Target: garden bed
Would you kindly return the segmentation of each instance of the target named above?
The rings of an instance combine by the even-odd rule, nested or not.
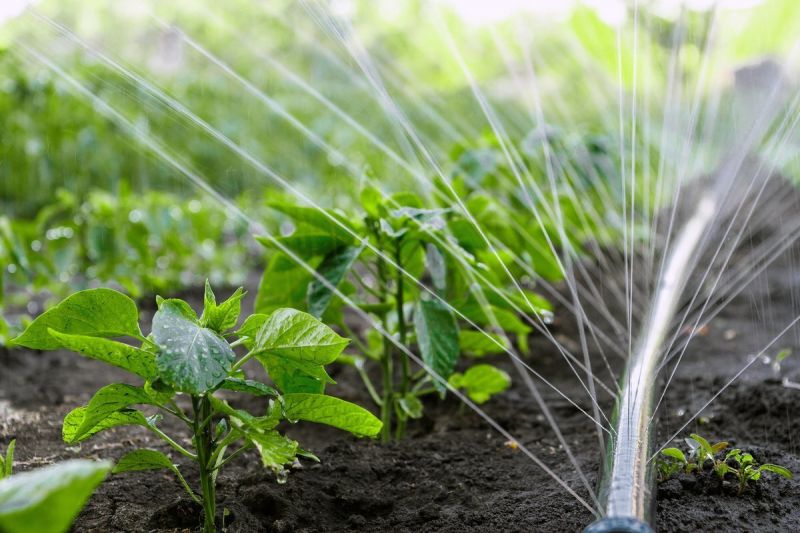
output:
[[[239,457],[219,476],[219,512],[227,508],[226,527],[231,531],[580,531],[593,517],[518,450],[452,397],[432,402],[423,419],[412,425],[408,439],[394,445],[356,439],[329,428],[307,424],[289,428],[288,433],[321,458],[321,465],[306,460],[282,485],[252,457]],[[171,451],[142,427],[124,427],[105,432],[74,448],[61,441],[61,419],[71,409],[86,402],[100,386],[127,378],[123,372],[67,352],[43,353],[19,349],[0,351],[0,447],[17,437],[17,471],[70,458],[117,458],[137,446]],[[668,437],[762,347],[793,318],[790,286],[794,283],[791,261],[772,268],[729,306],[693,341],[667,395],[658,430],[659,442]],[[754,453],[759,460],[778,463],[800,473],[800,457],[797,451],[800,420],[792,414],[800,398],[800,392],[781,385],[783,376],[798,381],[800,369],[796,356],[785,360],[780,376],[759,361],[705,411],[703,424],[691,423],[680,436],[696,431],[712,439],[727,440]],[[738,497],[706,475],[677,477],[660,485],[657,506],[657,530],[780,531],[800,530],[800,482],[770,477]],[[75,524],[75,531],[191,531],[198,527],[201,513],[168,473],[129,473],[112,477],[99,488]],[[510,391],[485,404],[486,411],[574,488],[581,485],[554,435],[518,379]],[[562,430],[592,484],[596,484],[600,455],[593,428],[581,413],[546,387],[542,387]],[[554,348],[541,337],[534,337],[528,362],[587,410],[591,405]],[[342,368],[332,374],[338,383],[329,390],[339,396],[370,407],[369,399],[352,368]],[[753,332],[751,303],[770,296],[770,312]],[[560,339],[576,338],[574,326],[562,318],[552,327]],[[787,335],[771,353],[798,342]],[[195,482],[191,465],[184,469],[190,483]],[[199,307],[201,295],[198,291],[189,301]],[[497,362],[514,376],[510,363]],[[609,398],[600,403],[610,413]]]

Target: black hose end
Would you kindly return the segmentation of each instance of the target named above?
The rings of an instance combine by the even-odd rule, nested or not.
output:
[[[584,529],[583,533],[653,533],[652,528],[645,522],[633,517],[606,517],[591,524]]]

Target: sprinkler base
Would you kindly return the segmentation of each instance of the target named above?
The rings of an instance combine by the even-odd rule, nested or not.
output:
[[[653,533],[652,529],[647,523],[633,517],[606,517],[591,524],[584,529],[583,533]]]

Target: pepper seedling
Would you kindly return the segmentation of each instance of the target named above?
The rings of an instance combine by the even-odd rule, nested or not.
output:
[[[13,467],[14,453],[16,441],[14,438],[9,443],[7,448],[5,458],[0,454],[0,479],[3,479],[12,475],[13,471]]]
[[[719,442],[712,445],[708,440],[697,434],[692,434],[685,440],[690,450],[688,458],[680,448],[665,448],[661,452],[665,459],[658,459],[657,466],[662,481],[681,471],[691,473],[705,469],[713,471],[722,481],[729,474],[734,475],[738,482],[738,495],[742,494],[750,483],[760,480],[763,472],[772,472],[792,480],[793,473],[783,466],[767,463],[758,465],[751,454],[738,449],[733,449],[727,452],[723,458],[722,454],[729,446],[728,442]]]
[[[99,389],[86,405],[72,410],[63,421],[63,439],[74,445],[101,431],[123,425],[143,425],[179,453],[198,466],[200,485],[199,494],[191,487],[171,458],[159,451],[140,448],[121,457],[112,472],[166,469],[173,473],[192,499],[203,507],[203,531],[215,531],[216,498],[215,489],[217,476],[224,465],[246,450],[256,449],[264,466],[275,472],[279,481],[286,480],[286,467],[301,457],[319,460],[278,431],[282,419],[292,423],[302,420],[327,424],[361,436],[375,436],[381,431],[381,421],[362,407],[322,393],[326,383],[333,383],[324,366],[334,361],[349,342],[311,315],[289,308],[276,309],[270,314],[251,314],[237,331],[232,331],[239,319],[243,289],[239,289],[219,305],[207,281],[202,316],[198,316],[185,300],[157,298],[158,311],[153,315],[151,333],[145,338],[140,329],[136,305],[130,298],[114,290],[102,288],[77,292],[35,319],[12,343],[40,350],[68,349],[129,371],[143,380],[142,387],[117,382]],[[243,393],[269,400],[265,412],[256,416],[230,405],[222,394]],[[191,437],[191,447],[162,431],[158,424],[164,415],[173,416],[185,424]],[[246,377],[242,366],[253,358],[263,365],[275,387]],[[234,348],[241,345],[248,351],[238,359]],[[148,406],[156,411],[149,416],[135,405]],[[121,342],[117,338],[138,340],[139,347]]]

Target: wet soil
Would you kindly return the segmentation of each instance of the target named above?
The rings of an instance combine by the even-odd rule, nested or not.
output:
[[[322,463],[304,461],[282,485],[260,467],[255,457],[240,456],[219,476],[220,523],[225,509],[225,529],[232,532],[401,531],[451,532],[474,531],[580,531],[594,516],[524,454],[453,398],[428,401],[424,418],[411,426],[408,439],[388,445],[357,439],[325,427],[307,424],[287,427],[289,434],[318,455]],[[170,451],[143,428],[120,428],[98,435],[76,447],[65,446],[60,437],[61,418],[71,409],[88,401],[94,391],[110,382],[127,380],[125,373],[66,352],[0,351],[0,448],[17,438],[18,471],[74,457],[115,459],[137,446]],[[797,315],[795,262],[786,261],[771,268],[694,337],[665,396],[657,431],[659,445],[665,443],[767,343]],[[726,440],[766,461],[781,464],[799,473],[800,391],[783,384],[800,381],[800,356],[786,358],[779,372],[759,359],[678,435],[680,439],[695,430],[712,440]],[[677,477],[659,485],[655,514],[657,531],[800,531],[800,477],[792,481],[770,476],[740,496],[706,475]],[[75,523],[74,531],[197,531],[200,513],[168,473],[126,473],[109,478],[97,491]],[[511,391],[484,405],[486,411],[586,501],[592,500],[551,428],[519,378]],[[596,486],[601,456],[597,436],[586,416],[546,385],[538,384],[589,486]],[[591,412],[591,401],[557,351],[542,336],[534,336],[526,361],[587,412]],[[369,399],[354,373],[346,367],[333,372],[337,383],[329,392],[369,407]],[[559,312],[552,330],[563,343],[575,343],[576,327]],[[779,339],[765,355],[773,356],[781,348],[800,349],[800,338],[795,328]],[[191,466],[173,454],[191,484],[197,481]],[[598,400],[606,413],[611,411],[613,401],[607,393]],[[512,365],[500,357],[494,361],[515,376]],[[611,384],[604,363],[595,370]],[[609,364],[616,372],[620,360],[612,359]],[[180,430],[165,419],[166,429]]]

